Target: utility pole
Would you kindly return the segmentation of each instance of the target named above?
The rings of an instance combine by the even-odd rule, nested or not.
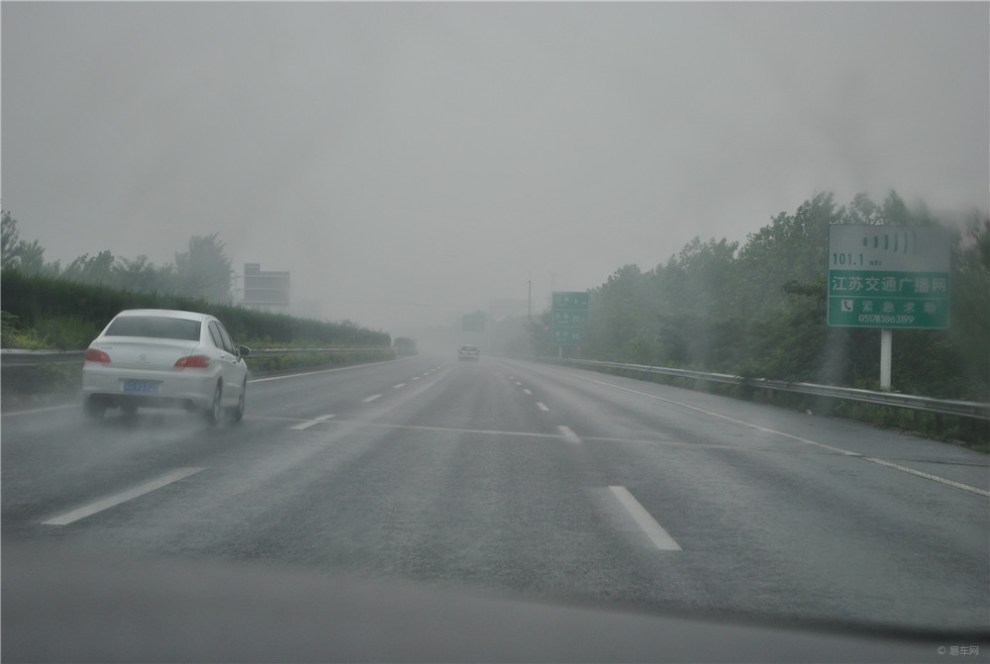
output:
[[[532,281],[531,278],[528,282],[528,320],[532,321]]]

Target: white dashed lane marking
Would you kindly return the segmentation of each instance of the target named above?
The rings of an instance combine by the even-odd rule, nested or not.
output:
[[[630,515],[639,527],[645,533],[658,549],[666,551],[682,551],[681,547],[656,521],[626,488],[622,486],[610,486],[609,488],[614,496]]]
[[[950,487],[984,497],[990,497],[990,492],[983,489],[951,480],[876,458],[867,456],[860,453],[825,444],[799,436],[761,426],[712,411],[637,390],[624,387],[604,381],[578,376],[579,379],[663,402],[672,404],[698,412],[758,431],[790,439],[801,443],[830,451],[848,457],[857,458]]]
[[[299,424],[289,427],[294,430],[304,430],[335,417],[335,414],[327,414]]]
[[[49,525],[62,526],[70,524],[159,489],[202,471],[202,467],[189,467],[177,469],[158,478],[141,484],[130,489],[93,502],[44,521],[42,525]]]

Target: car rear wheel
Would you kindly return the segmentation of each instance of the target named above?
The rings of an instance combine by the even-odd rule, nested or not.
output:
[[[103,421],[107,407],[103,400],[93,396],[86,397],[84,404],[84,412],[89,419],[96,421]]]
[[[242,386],[237,406],[230,409],[228,413],[230,421],[235,423],[241,421],[245,412],[246,400],[246,379],[242,385]]]
[[[206,412],[206,417],[207,421],[210,426],[217,426],[220,422],[221,416],[223,411],[222,406],[222,383],[218,382],[215,387],[213,398],[210,408]]]
[[[137,418],[137,413],[138,407],[136,403],[130,402],[126,402],[120,406],[125,420],[129,422],[134,422]]]

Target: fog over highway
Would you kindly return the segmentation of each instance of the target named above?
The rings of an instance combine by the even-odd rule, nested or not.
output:
[[[554,291],[595,288],[626,263],[651,270],[697,236],[743,242],[782,211],[792,211],[820,192],[833,192],[841,205],[863,192],[879,202],[892,190],[945,216],[990,209],[987,3],[976,2],[633,2],[371,2],[58,3],[4,2],[3,12],[3,207],[19,221],[22,237],[46,248],[45,259],[63,263],[107,250],[116,257],[166,263],[194,237],[218,233],[240,277],[247,262],[292,274],[293,302],[299,315],[357,322],[401,336],[426,326],[443,325],[493,301],[525,303],[528,281],[538,312]]]

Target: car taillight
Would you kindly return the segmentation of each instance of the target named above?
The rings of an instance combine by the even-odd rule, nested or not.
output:
[[[209,366],[210,362],[210,358],[205,355],[192,355],[179,358],[175,363],[175,368],[205,368]]]
[[[110,363],[112,358],[104,351],[92,348],[88,348],[84,354],[84,360],[88,362]]]

